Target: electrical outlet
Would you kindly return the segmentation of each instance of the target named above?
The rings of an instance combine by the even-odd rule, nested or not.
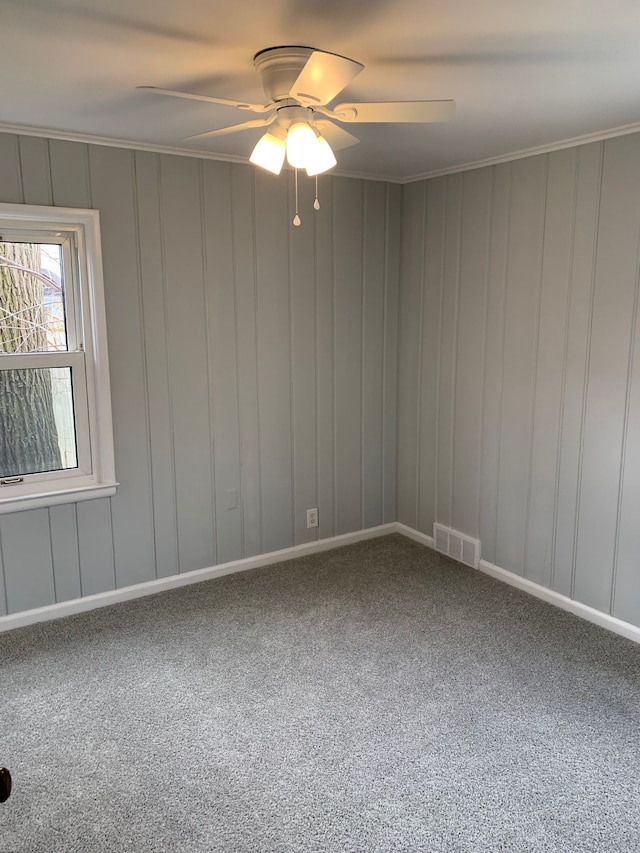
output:
[[[318,527],[318,508],[307,509],[307,528],[314,528]]]

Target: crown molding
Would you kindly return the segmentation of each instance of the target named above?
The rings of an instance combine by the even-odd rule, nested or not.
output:
[[[248,165],[249,161],[248,157],[229,154],[220,155],[210,151],[197,149],[188,149],[177,146],[162,145],[131,140],[107,137],[91,134],[69,132],[58,129],[6,123],[0,122],[0,133],[10,133],[18,135],[35,137],[134,150],[160,154],[168,154],[193,158],[243,164]],[[383,175],[373,175],[365,173],[356,173],[333,169],[330,175],[334,176],[392,183],[403,183],[400,178]]]
[[[407,184],[423,180],[477,169],[509,162],[551,152],[579,146],[608,139],[640,132],[640,121],[598,132],[590,133],[507,153],[494,157],[429,171],[399,180],[400,184]]]
[[[173,154],[201,159],[208,159],[228,162],[247,163],[249,159],[235,155],[221,155],[208,151],[181,148],[176,146],[170,146],[89,134],[70,132],[51,128],[5,123],[0,122],[0,132],[51,139],[143,151],[162,154]]]
[[[554,142],[502,154],[498,156],[446,167],[405,177],[353,172],[336,169],[331,171],[332,176],[404,185],[424,180],[501,164],[569,148],[640,132],[640,121],[606,130],[568,138]],[[102,136],[91,134],[69,132],[58,129],[6,123],[0,122],[0,132],[29,136],[113,147],[162,154],[170,154],[208,160],[245,164],[249,164],[248,157],[229,154],[222,155],[207,150],[193,149]]]

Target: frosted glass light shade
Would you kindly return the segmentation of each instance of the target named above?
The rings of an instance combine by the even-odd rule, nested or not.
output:
[[[310,176],[318,175],[330,169],[336,165],[337,161],[333,152],[328,142],[322,136],[318,136],[315,141],[315,145],[306,167],[307,174]]]
[[[295,122],[289,129],[286,140],[286,154],[288,162],[293,168],[306,168],[308,164],[312,161],[314,151],[316,144],[316,136],[309,124],[302,122]]]
[[[277,175],[279,175],[283,165],[285,156],[285,141],[277,137],[268,131],[263,135],[254,148],[249,161]]]

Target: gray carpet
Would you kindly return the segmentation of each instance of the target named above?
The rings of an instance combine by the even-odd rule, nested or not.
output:
[[[640,851],[640,648],[395,535],[337,550],[0,635],[0,761],[14,772],[14,795],[0,810],[0,851],[98,852],[102,851],[248,851],[461,851],[613,851]]]

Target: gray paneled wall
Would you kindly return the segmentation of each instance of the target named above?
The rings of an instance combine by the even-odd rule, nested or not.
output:
[[[101,217],[117,475],[121,484],[114,498],[0,516],[0,614],[10,613],[212,565],[394,520],[400,187],[340,178],[320,177],[321,212],[313,213],[312,181],[301,181],[301,228],[291,227],[293,192],[291,176],[272,177],[247,166],[0,133],[0,201],[98,208]],[[319,506],[320,529],[306,529],[306,509]]]
[[[640,622],[640,346],[636,342],[640,232],[640,136],[635,135],[405,186],[327,177],[320,180],[322,210],[312,213],[312,182],[302,181],[302,228],[291,228],[293,182],[238,165],[0,133],[0,201],[98,208],[101,212],[117,470],[121,485],[114,498],[0,516],[0,613],[12,613],[392,521],[397,520],[430,534],[434,519],[481,539],[483,558],[635,624]],[[306,509],[320,508],[320,528],[306,530]]]
[[[398,520],[430,534],[435,520],[481,539],[483,559],[636,625],[640,624],[640,341],[637,334],[640,231],[640,135],[629,136],[409,185],[403,195],[402,274],[400,305],[398,409]]]

